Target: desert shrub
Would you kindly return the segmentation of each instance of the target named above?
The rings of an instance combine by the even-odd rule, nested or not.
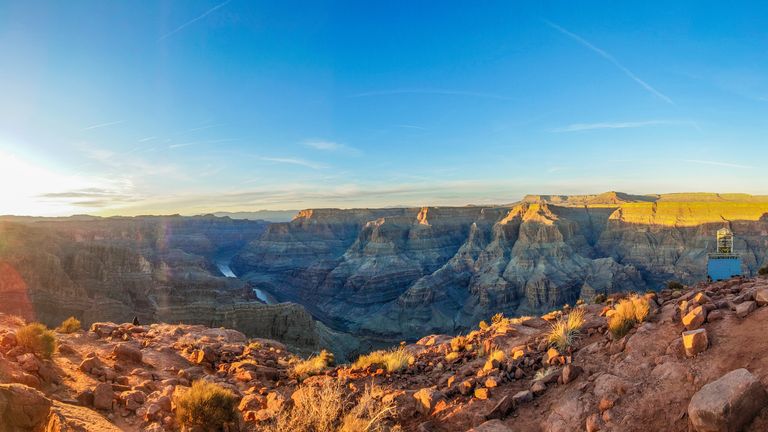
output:
[[[601,304],[606,302],[607,298],[608,297],[604,294],[597,294],[594,298],[593,300],[595,304]]]
[[[573,345],[580,334],[580,330],[584,323],[584,309],[576,309],[571,312],[566,319],[561,318],[551,325],[551,327],[547,335],[547,339],[550,344],[555,346],[559,351],[564,351]]]
[[[354,368],[365,368],[371,366],[377,366],[385,369],[390,373],[398,371],[404,368],[414,361],[414,357],[404,349],[401,347],[393,350],[383,350],[375,351],[365,355],[360,356],[353,365]]]
[[[581,298],[577,300],[576,303],[577,306],[581,306],[585,304],[585,301]]]
[[[608,319],[608,327],[613,336],[617,339],[622,337],[628,333],[634,326],[637,323],[645,321],[650,311],[650,305],[647,298],[634,295],[619,301],[614,307]]]
[[[489,328],[489,326],[486,321],[482,320],[479,324],[479,328],[482,330],[485,330]]]
[[[338,380],[327,380],[318,386],[304,386],[299,388],[292,397],[294,405],[285,404],[283,409],[279,412],[267,430],[274,432],[290,431],[295,432],[395,432],[401,430],[394,424],[395,408],[391,401],[388,405],[382,401],[384,393],[380,387],[367,386],[355,404],[353,396]]]
[[[233,392],[217,384],[202,380],[194,382],[189,390],[174,395],[174,402],[176,406],[176,418],[180,425],[189,428],[197,427],[207,431],[225,431],[225,425],[238,420],[235,409],[237,405],[237,397]]]
[[[40,323],[31,323],[22,327],[16,332],[16,336],[18,345],[23,347],[40,357],[46,358],[50,358],[56,350],[58,343],[55,334],[44,325]]]
[[[762,267],[758,270],[758,274],[762,276],[767,275],[768,275],[768,265]]]
[[[497,313],[491,317],[492,324],[499,324],[503,322],[504,320],[504,318],[503,313]]]
[[[293,374],[297,377],[302,379],[310,376],[318,374],[328,367],[334,365],[334,355],[326,350],[322,350],[319,355],[310,357],[306,360],[301,361],[293,366]]]
[[[460,352],[466,349],[467,342],[467,338],[463,335],[459,335],[450,340],[450,344],[451,350],[454,352]]]
[[[81,323],[78,319],[72,316],[63,321],[60,326],[55,330],[60,333],[70,334],[81,330]]]
[[[683,284],[677,281],[669,281],[667,284],[667,289],[674,290],[680,290],[684,288]]]

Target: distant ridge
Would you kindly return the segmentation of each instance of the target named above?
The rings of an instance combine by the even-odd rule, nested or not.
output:
[[[211,214],[218,217],[228,217],[232,219],[261,220],[271,222],[289,222],[300,212],[297,210],[260,210],[256,211],[226,212],[216,212]]]

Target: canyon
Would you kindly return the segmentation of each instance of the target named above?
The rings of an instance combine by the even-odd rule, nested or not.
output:
[[[707,254],[714,251],[714,232],[725,225],[733,230],[745,275],[752,275],[768,261],[768,198],[741,194],[695,194],[633,195],[611,192],[598,195],[570,196],[534,195],[508,205],[369,209],[312,209],[300,211],[290,222],[268,222],[214,216],[109,218],[79,217],[53,219],[0,217],[0,292],[4,300],[0,310],[55,325],[72,314],[88,324],[104,320],[182,323],[232,327],[250,336],[279,340],[301,354],[327,347],[343,358],[403,340],[413,341],[429,333],[461,334],[498,311],[510,316],[538,314],[600,294],[661,289],[670,280],[690,284],[704,280]]]

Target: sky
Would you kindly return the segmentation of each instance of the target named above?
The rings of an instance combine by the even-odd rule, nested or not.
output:
[[[189,214],[267,209],[489,204],[512,203],[526,194],[583,194],[615,190],[637,194],[694,191],[768,193],[768,176],[762,162],[768,159],[768,2],[589,2],[455,1],[371,2],[204,0],[140,2],[93,0],[0,2],[0,214],[42,215]]]

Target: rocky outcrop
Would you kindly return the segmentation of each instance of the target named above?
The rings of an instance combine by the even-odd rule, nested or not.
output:
[[[322,209],[301,211],[292,222],[271,224],[262,236],[245,247],[234,259],[234,268],[245,279],[282,299],[304,304],[312,314],[334,329],[393,341],[435,332],[459,332],[498,311],[513,315],[536,313],[602,293],[655,289],[672,278],[690,284],[704,279],[707,252],[714,249],[714,232],[726,224],[736,233],[737,249],[743,253],[746,274],[754,273],[766,260],[763,236],[768,230],[768,201],[762,197],[707,194],[683,194],[644,196],[610,193],[582,197],[529,196],[518,204],[507,207],[486,207],[334,210]]]

